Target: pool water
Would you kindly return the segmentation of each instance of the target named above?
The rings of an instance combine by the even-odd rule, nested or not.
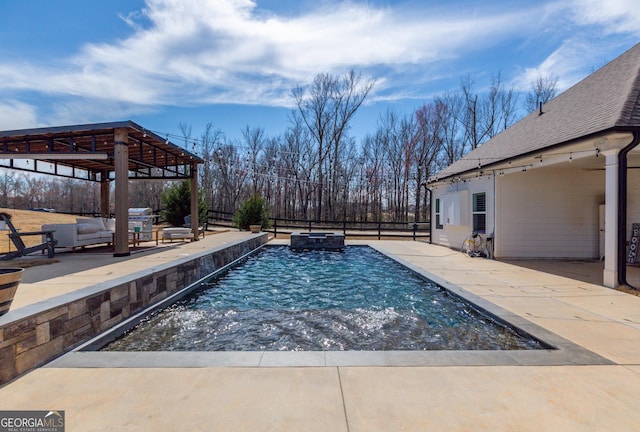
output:
[[[138,326],[104,348],[109,351],[257,351],[402,350],[473,350],[542,349],[540,343],[494,321],[435,284],[424,280],[406,267],[368,247],[349,246],[342,252],[320,251],[295,252],[286,247],[273,246],[264,248],[220,277],[203,283],[201,287],[171,306],[145,319]]]

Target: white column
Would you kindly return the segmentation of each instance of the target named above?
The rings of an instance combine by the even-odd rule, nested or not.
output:
[[[602,152],[605,157],[605,252],[605,265],[603,273],[603,284],[607,287],[614,288],[618,286],[618,202],[619,177],[618,150],[615,149]]]

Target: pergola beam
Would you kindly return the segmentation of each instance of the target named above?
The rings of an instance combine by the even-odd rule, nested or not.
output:
[[[0,159],[18,159],[41,160],[105,160],[109,158],[109,154],[104,152],[98,152],[92,153],[84,152],[71,151],[67,152],[58,152],[36,153],[0,153]]]

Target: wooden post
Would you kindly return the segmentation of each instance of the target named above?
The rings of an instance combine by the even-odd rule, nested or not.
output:
[[[116,223],[114,241],[114,257],[130,255],[128,240],[128,155],[128,132],[126,128],[119,128],[114,130],[114,148],[115,170],[115,206],[114,210],[116,219]]]
[[[192,233],[194,241],[199,239],[199,222],[198,189],[198,185],[197,164],[193,163],[191,166],[190,195],[191,199],[191,223]]]
[[[100,185],[100,213],[103,218],[108,218],[110,215],[110,188],[108,176],[109,176],[109,172],[104,170],[101,174]]]

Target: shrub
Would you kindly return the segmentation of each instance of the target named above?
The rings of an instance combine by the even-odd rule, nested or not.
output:
[[[163,208],[161,212],[162,218],[173,226],[184,226],[184,217],[191,213],[191,209],[190,181],[182,181],[173,184],[162,193],[161,200]],[[204,222],[207,217],[208,207],[201,190],[198,192],[198,210],[200,223]]]
[[[270,227],[269,214],[264,200],[258,195],[254,194],[240,205],[240,207],[233,217],[234,224],[237,228],[247,230],[250,225],[261,225],[262,229],[266,229]]]

